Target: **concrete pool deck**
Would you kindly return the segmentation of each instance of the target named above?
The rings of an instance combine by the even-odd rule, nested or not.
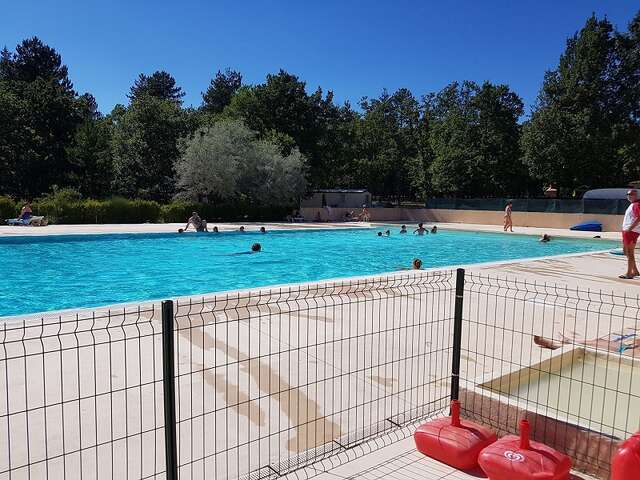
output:
[[[439,400],[450,388],[438,369],[426,390],[412,392],[412,379],[405,373],[419,368],[410,357],[404,335],[399,355],[408,361],[395,362],[384,349],[376,354],[382,367],[372,367],[344,349],[324,343],[343,334],[347,324],[357,332],[370,332],[366,323],[375,318],[377,328],[394,339],[395,311],[387,306],[391,300],[382,295],[353,297],[348,304],[336,305],[313,303],[313,310],[303,299],[279,297],[277,314],[260,304],[193,316],[177,336],[178,354],[177,362],[183,384],[181,403],[185,416],[180,425],[186,435],[196,439],[191,451],[206,450],[197,441],[200,435],[215,438],[220,452],[226,444],[224,430],[216,437],[216,427],[205,421],[203,412],[212,408],[228,415],[236,431],[258,438],[267,423],[277,425],[289,419],[305,426],[294,429],[296,443],[289,434],[274,440],[273,448],[286,459],[313,448],[351,428],[348,415],[322,416],[327,412],[340,412],[342,388],[380,406],[381,412],[356,410],[371,422],[385,419],[387,395],[409,410]],[[19,350],[3,387],[10,393],[12,408],[37,408],[45,402],[55,402],[64,395],[86,393],[82,409],[100,425],[113,425],[124,418],[135,434],[130,443],[119,442],[111,456],[127,457],[126,463],[103,465],[90,443],[104,441],[90,424],[70,424],[66,433],[66,451],[79,449],[87,441],[84,459],[80,453],[79,462],[96,463],[96,471],[134,477],[148,469],[136,461],[141,450],[147,462],[161,446],[156,436],[137,435],[137,429],[152,429],[157,425],[149,419],[162,416],[157,373],[151,370],[148,359],[159,358],[158,337],[131,342],[128,363],[104,344],[93,346],[90,332],[67,333],[73,347],[59,365],[55,344],[47,355],[53,361],[45,366],[21,364]],[[471,274],[505,277],[534,284],[561,284],[570,289],[605,291],[638,298],[640,280],[618,280],[626,264],[623,257],[602,252],[467,266]],[[465,479],[476,478],[432,461],[416,453],[411,439],[399,437],[365,455],[335,463],[330,459],[289,475],[293,478],[315,477],[323,480],[388,478]],[[46,235],[174,232],[185,224],[145,224],[141,225],[54,225],[47,227],[0,227],[0,237],[19,235]],[[41,458],[47,453],[59,453],[61,432],[56,432],[58,411],[52,408],[48,418],[31,417],[31,428],[50,423],[47,434],[50,444],[43,453],[36,435],[30,453],[14,451],[13,463]],[[485,350],[515,343],[513,338],[494,338],[492,345],[472,345],[466,334],[463,349],[477,349],[478,359],[463,358],[462,372],[488,371],[494,365],[482,360]],[[369,227],[364,223],[316,224],[244,224],[251,232],[263,225],[269,230],[284,229]],[[546,312],[549,321],[539,326],[528,309],[518,328],[552,337],[556,311]],[[583,238],[592,238],[596,233],[534,228],[517,228],[515,233]],[[130,401],[140,409],[126,412],[124,400],[107,395],[108,388],[126,389],[133,378]],[[423,313],[426,324],[431,324],[439,312],[425,311],[421,298],[406,297],[408,310]],[[238,465],[247,460],[252,467],[265,465],[274,458],[258,448],[255,459],[237,452]],[[484,225],[438,224],[438,228],[501,232],[501,226]],[[417,339],[438,341],[446,329],[419,330]],[[142,312],[144,322],[137,327],[151,335],[158,316]],[[86,368],[76,377],[75,364],[93,365],[96,358],[109,358],[109,365],[100,363],[96,372]],[[450,365],[447,351],[426,355],[434,364]],[[21,368],[30,369],[30,400],[21,397],[26,392]],[[24,426],[12,423],[13,448],[19,443]],[[472,318],[487,302],[481,298],[468,313]],[[354,342],[355,349],[372,355],[371,346]],[[591,338],[601,333],[585,324],[583,334]],[[43,478],[43,463],[30,472],[33,478]],[[236,230],[240,224],[218,224],[222,231]],[[0,452],[9,452],[4,433],[0,437]],[[59,463],[48,465],[50,475],[62,471]],[[619,233],[601,233],[602,238],[616,240]],[[0,453],[0,470],[5,470],[8,460]],[[513,358],[522,363],[522,351],[513,351]],[[273,360],[264,358],[265,352],[279,352]],[[323,347],[307,348],[305,343],[323,343]],[[220,470],[220,479],[237,472]],[[136,382],[145,383],[145,389],[136,390]],[[297,365],[314,365],[308,372]],[[539,348],[534,354],[541,357],[546,352]],[[200,479],[199,472],[184,472]],[[81,428],[83,441],[75,441]],[[278,394],[272,385],[288,393]],[[239,402],[244,396],[255,400]],[[192,415],[204,418],[188,421]],[[632,320],[637,311],[627,313]],[[506,304],[497,307],[506,311]],[[128,449],[134,452],[129,460]]]

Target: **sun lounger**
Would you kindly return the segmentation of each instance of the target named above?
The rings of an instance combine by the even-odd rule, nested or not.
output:
[[[6,219],[5,222],[7,225],[14,226],[46,226],[48,223],[47,219],[43,216],[32,216],[25,219],[16,218],[10,219]]]

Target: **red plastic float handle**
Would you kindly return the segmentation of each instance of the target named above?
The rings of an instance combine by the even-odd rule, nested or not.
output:
[[[530,433],[530,424],[526,419],[522,419],[520,423],[520,449],[525,450],[530,450],[530,443],[529,439]]]
[[[451,425],[456,427],[460,427],[461,426],[460,419],[460,404],[458,400],[452,400],[451,403]]]

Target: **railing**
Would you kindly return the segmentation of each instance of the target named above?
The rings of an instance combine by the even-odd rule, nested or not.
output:
[[[295,475],[314,463],[368,451],[387,435],[407,436],[419,421],[446,413],[450,397],[461,399],[464,415],[504,433],[515,432],[518,418],[529,417],[534,437],[571,455],[577,468],[606,477],[610,457],[619,442],[640,428],[640,385],[635,358],[640,301],[634,298],[486,276],[460,271],[420,272],[217,295],[195,301],[170,301],[134,308],[5,323],[0,331],[0,382],[4,396],[0,400],[0,479],[78,478],[87,479],[161,478],[176,479],[234,478],[259,479]]]

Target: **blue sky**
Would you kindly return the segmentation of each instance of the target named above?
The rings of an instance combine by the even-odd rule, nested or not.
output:
[[[405,86],[418,96],[440,89],[453,80],[489,81],[509,84],[523,99],[528,113],[537,95],[545,70],[554,68],[569,36],[576,32],[593,11],[600,16],[606,15],[619,29],[624,29],[640,5],[637,1],[539,0],[535,2],[462,0],[454,1],[383,0],[351,1],[186,0],[182,1],[58,0],[8,0],[0,10],[0,45],[13,49],[24,38],[35,35],[61,52],[77,91],[94,93],[102,112],[109,112],[116,103],[126,103],[126,93],[138,74],[162,69],[171,73],[186,93],[184,104],[198,106],[201,100],[200,96],[217,70],[229,67],[240,70],[246,83],[261,83],[267,74],[282,68],[298,75],[307,82],[307,90],[312,91],[319,85],[325,90],[332,89],[338,101],[350,100],[354,106],[362,96],[376,96],[385,88],[391,91]]]

